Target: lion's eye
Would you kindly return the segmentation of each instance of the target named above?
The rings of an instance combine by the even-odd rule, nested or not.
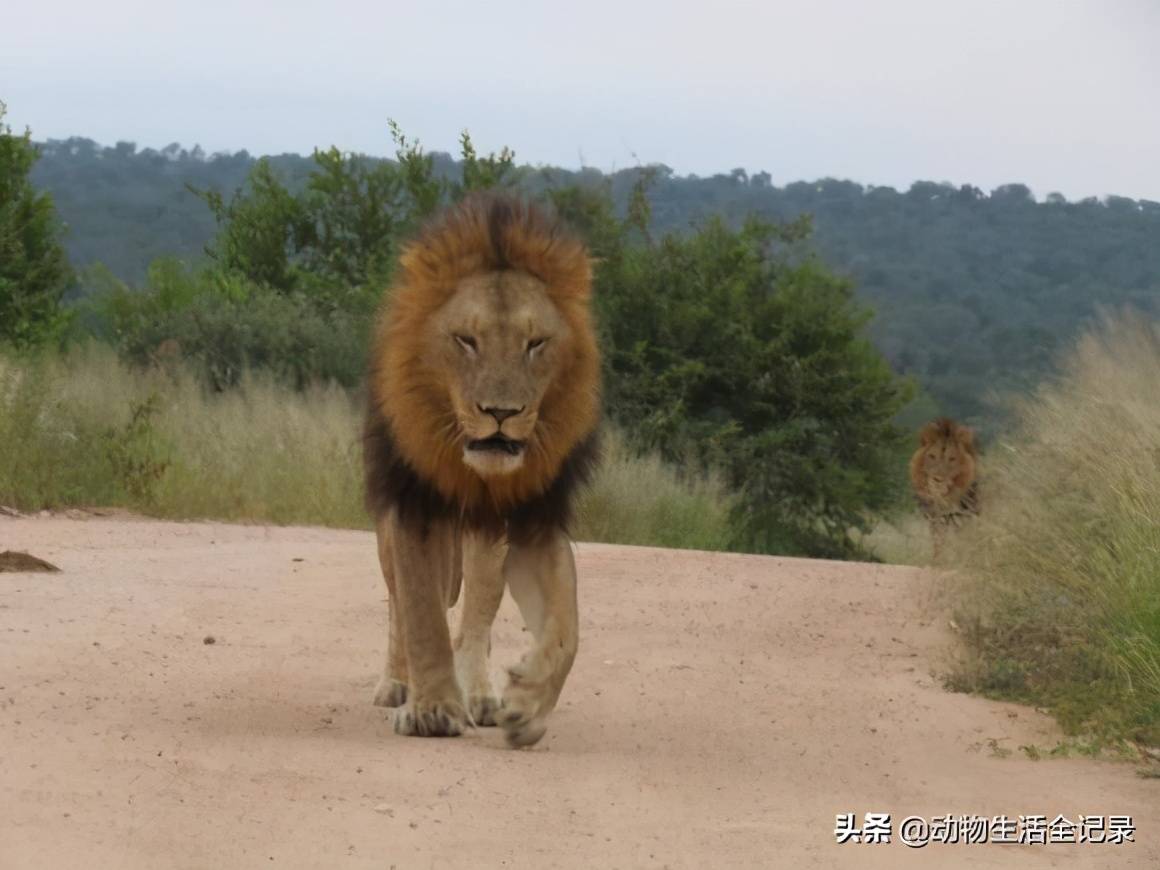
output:
[[[457,343],[465,350],[474,353],[478,349],[476,340],[472,337],[459,334],[455,334],[454,337]]]
[[[546,338],[536,338],[528,341],[526,350],[530,354],[545,344],[547,340]]]

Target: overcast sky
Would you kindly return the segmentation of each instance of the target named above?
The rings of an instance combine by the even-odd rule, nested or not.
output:
[[[422,2],[205,0],[181,3],[61,0],[9,3],[0,17],[0,94],[14,127],[30,126],[36,139],[83,135],[108,145],[122,139],[158,148],[174,141],[212,151],[303,152],[329,144],[374,154],[389,154],[388,117],[431,150],[454,150],[458,133],[467,127],[482,150],[512,145],[520,162],[613,169],[653,161],[702,176],[738,167],[771,173],[776,183],[830,176],[906,188],[916,178],[983,186],[1025,182],[1040,196],[1059,190],[1070,198],[1111,193],[1160,200],[1160,0],[800,0],[536,3],[507,0]]]

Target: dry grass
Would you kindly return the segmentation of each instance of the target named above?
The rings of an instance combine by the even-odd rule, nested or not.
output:
[[[163,518],[200,518],[358,528],[370,527],[362,506],[361,405],[347,392],[334,386],[295,391],[269,378],[247,375],[238,388],[219,393],[209,392],[182,367],[146,370],[127,366],[105,345],[91,344],[64,355],[30,360],[0,359],[0,503],[26,510],[79,506],[119,506]],[[731,501],[720,482],[699,478],[686,480],[654,458],[631,455],[611,431],[603,464],[579,506],[576,536],[584,540],[721,550],[727,545]]]
[[[720,479],[695,473],[682,475],[655,456],[638,456],[631,452],[615,430],[608,429],[604,441],[604,460],[597,475],[578,505],[576,534],[582,540],[627,544],[647,543],[654,546],[706,550],[724,550],[730,547],[733,526],[731,512],[737,502]]]
[[[21,364],[0,361],[0,441],[6,448],[0,456],[0,500],[25,509],[79,505],[119,505],[162,517],[204,517],[343,526],[366,525],[359,501],[357,411],[350,397],[335,387],[296,393],[267,380],[250,376],[237,390],[218,394],[208,393],[185,372],[144,371],[127,367],[107,347],[90,345],[62,358],[45,358]]]
[[[1160,744],[1160,327],[1127,316],[1105,320],[1079,342],[1058,379],[1019,403],[1019,430],[989,451],[984,514],[948,549],[947,564],[954,568],[948,581],[971,652],[952,679],[957,687],[1032,701],[1051,708],[1071,732]]]
[[[912,513],[896,516],[878,523],[870,533],[859,539],[860,545],[877,558],[889,564],[920,566],[930,565],[932,558],[932,547],[929,524],[915,509]]]

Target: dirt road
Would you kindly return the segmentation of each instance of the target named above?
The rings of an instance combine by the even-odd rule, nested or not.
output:
[[[386,712],[369,704],[385,643],[385,609],[372,538],[361,532],[149,522],[126,519],[0,518],[0,549],[26,550],[61,567],[61,574],[0,573],[0,869],[20,868],[759,867],[1160,867],[1160,780],[1139,778],[1131,764],[1074,759],[1033,761],[1020,745],[1053,746],[1059,735],[1048,719],[1028,709],[947,693],[931,675],[946,637],[922,605],[928,582],[919,571],[883,566],[580,545],[582,649],[546,738],[532,751],[509,751],[494,728],[449,741],[396,737]],[[896,823],[912,815],[1130,815],[1138,829],[1130,845],[901,845]],[[836,845],[836,813],[893,813],[894,843]],[[514,605],[505,600],[495,638],[493,670],[515,660],[525,641]]]

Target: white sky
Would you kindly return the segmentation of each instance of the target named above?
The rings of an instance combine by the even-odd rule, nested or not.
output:
[[[830,176],[906,188],[915,179],[969,183],[988,189],[1005,182],[1025,182],[1040,196],[1057,189],[1070,198],[1111,193],[1160,200],[1160,0],[814,0],[619,2],[588,0],[582,3],[446,0],[300,2],[62,0],[9,3],[0,16],[0,98],[9,106],[8,122],[40,139],[82,135],[109,145],[122,138],[158,148],[174,141],[207,149],[308,153],[315,144],[389,155],[388,116],[430,149],[454,151],[458,134],[467,127],[482,151],[510,144],[521,162],[614,169],[654,161],[703,176],[737,167],[771,172],[776,183]]]

